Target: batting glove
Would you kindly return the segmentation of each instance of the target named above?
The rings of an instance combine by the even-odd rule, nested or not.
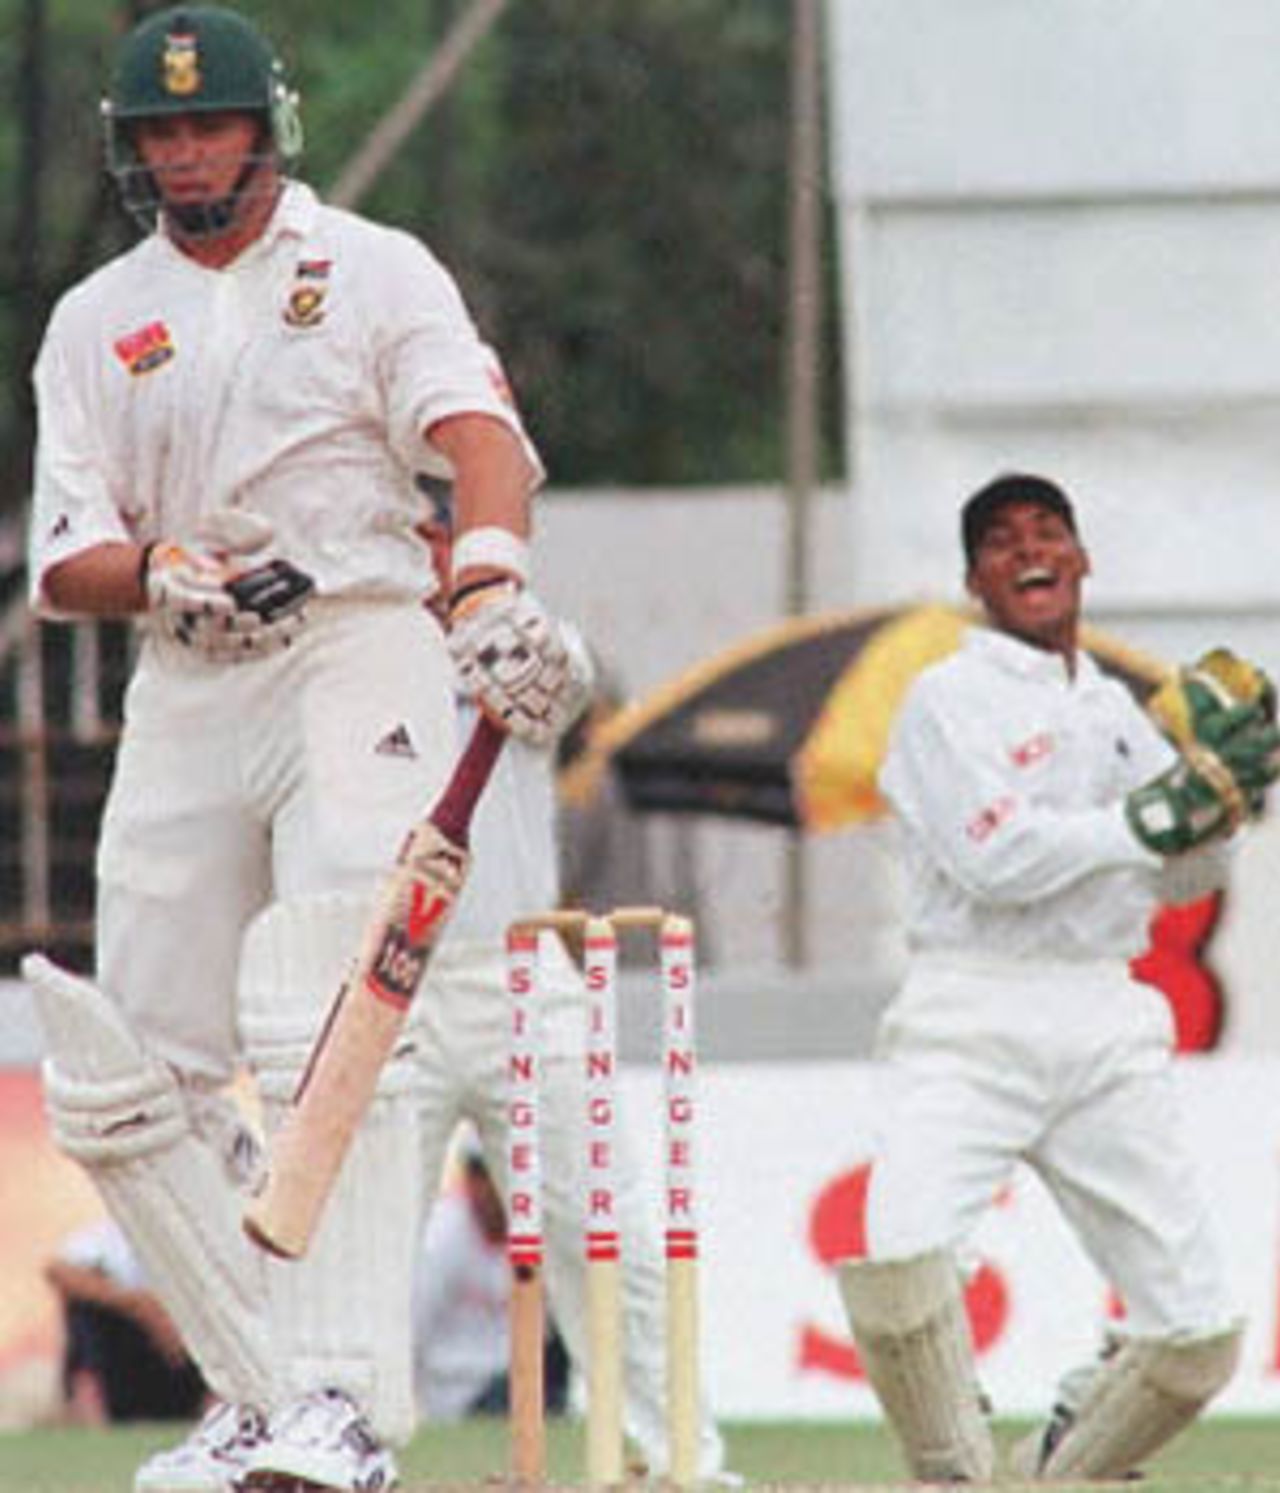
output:
[[[146,547],[141,574],[151,620],[164,635],[214,662],[240,662],[259,658],[292,644],[304,622],[304,605],[315,586],[309,576],[281,558],[246,566],[245,558],[262,550],[272,539],[271,525],[260,516],[237,510],[224,510],[208,517],[194,547],[166,541]]]
[[[551,617],[537,597],[505,581],[466,594],[450,618],[449,646],[463,693],[478,699],[482,708],[515,736],[539,747],[549,747],[581,715],[590,698],[594,673],[585,645],[574,628]]]

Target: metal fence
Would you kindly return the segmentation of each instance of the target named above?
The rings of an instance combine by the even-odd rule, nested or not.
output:
[[[32,617],[24,595],[17,594],[0,611],[0,970],[13,970],[26,948],[44,947],[75,967],[88,967],[93,943],[93,865],[99,818],[119,732],[121,698],[132,644],[131,629],[119,622],[45,625]]]

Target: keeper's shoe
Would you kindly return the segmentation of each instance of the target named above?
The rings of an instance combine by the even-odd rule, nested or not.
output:
[[[155,1453],[142,1464],[135,1477],[135,1493],[231,1493],[253,1449],[266,1438],[267,1418],[254,1407],[218,1402],[211,1406],[189,1436],[177,1446]]]
[[[343,1390],[321,1389],[292,1402],[271,1418],[266,1437],[254,1448],[236,1481],[236,1493],[310,1493],[314,1490],[332,1490],[336,1493],[385,1493],[398,1485],[397,1467],[390,1451],[383,1447],[353,1400]]]

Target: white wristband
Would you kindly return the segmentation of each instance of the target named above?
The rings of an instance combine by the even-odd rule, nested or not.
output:
[[[529,547],[517,533],[491,525],[481,529],[469,529],[458,537],[453,547],[453,574],[460,575],[470,565],[490,565],[508,571],[522,582],[529,579]]]

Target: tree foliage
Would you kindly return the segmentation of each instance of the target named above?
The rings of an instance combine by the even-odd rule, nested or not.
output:
[[[454,271],[486,335],[501,349],[557,484],[776,480],[783,468],[781,377],[784,335],[789,6],[776,0],[514,0],[452,89],[386,171],[360,209],[419,233]],[[27,377],[33,341],[56,295],[131,236],[101,176],[97,112],[115,43],[137,14],[157,8],[143,0],[0,0],[0,167],[13,183],[35,162],[31,199],[11,192],[0,233],[0,358],[7,396],[0,421],[6,507],[25,502],[30,440]],[[374,10],[342,0],[242,0],[242,8],[275,40],[301,90],[309,143],[302,173],[323,192],[445,34],[466,0],[383,0]],[[834,314],[828,312],[826,448],[835,450],[836,411]]]

